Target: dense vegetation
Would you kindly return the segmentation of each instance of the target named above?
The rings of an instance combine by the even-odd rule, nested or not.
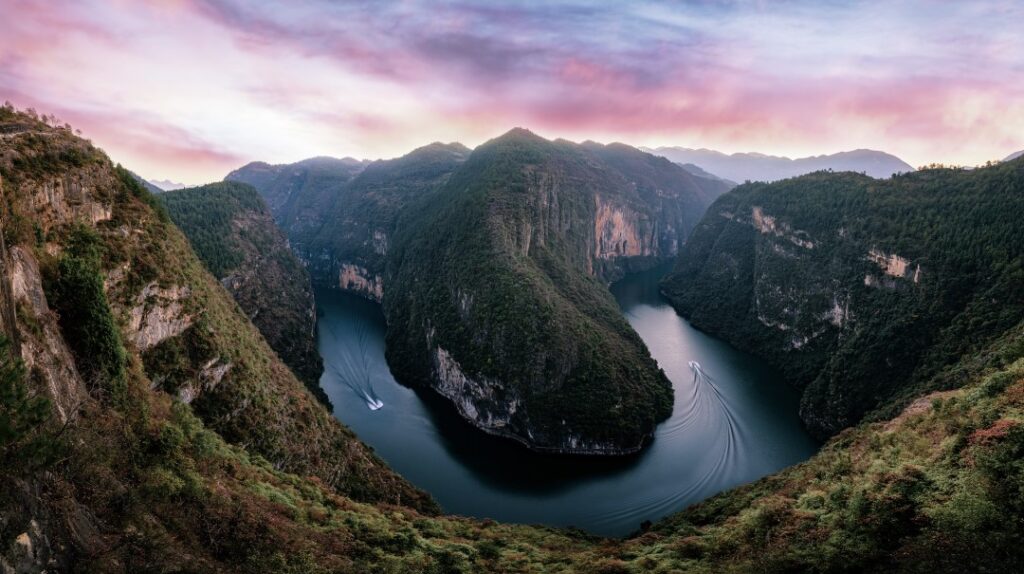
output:
[[[98,561],[118,561],[135,550],[130,545],[113,552],[97,537],[112,536],[114,541],[141,529],[152,545],[168,535],[154,533],[150,505],[157,502],[142,491],[163,495],[172,510],[184,501],[176,492],[193,492],[206,477],[193,460],[176,461],[154,452],[148,438],[159,433],[171,414],[201,428],[236,459],[309,478],[325,492],[357,500],[398,502],[430,513],[437,510],[430,498],[393,473],[312,397],[279,360],[221,285],[209,274],[155,200],[127,173],[71,132],[15,112],[0,122],[0,192],[3,198],[5,236],[2,273],[5,297],[13,293],[16,318],[7,317],[9,305],[0,309],[6,330],[12,325],[28,370],[29,397],[41,396],[62,407],[53,423],[73,450],[61,462],[59,473],[34,475],[31,481],[4,485],[17,520],[2,523],[1,551],[34,518],[59,537],[62,523],[85,520],[86,534]],[[162,528],[176,529],[175,520],[188,520],[175,509]],[[49,158],[44,170],[28,169],[39,157]],[[5,407],[19,395],[4,392]],[[218,474],[228,468],[215,461]],[[88,160],[59,161],[64,156]],[[225,521],[235,509],[225,507]],[[217,478],[207,487],[217,489]]]
[[[73,341],[47,338],[54,319],[44,304],[62,307],[53,290],[44,294],[30,265],[10,266],[7,252],[0,278],[6,288],[18,283],[16,330],[21,351],[0,341],[0,560],[0,570],[71,572],[300,572],[317,574],[343,572],[669,573],[684,572],[1016,572],[1024,569],[1024,496],[1024,323],[1020,322],[937,371],[925,388],[960,380],[961,389],[920,395],[892,421],[862,423],[835,436],[809,461],[696,505],[624,540],[599,539],[580,532],[432,515],[420,497],[386,496],[389,474],[354,439],[347,443],[347,462],[329,461],[355,480],[329,480],[297,450],[281,458],[266,443],[285,420],[296,416],[317,422],[307,428],[282,427],[315,444],[331,423],[275,358],[228,297],[199,263],[183,238],[146,204],[123,187],[108,161],[89,166],[53,165],[49,171],[75,182],[102,172],[90,196],[73,200],[83,214],[89,202],[113,201],[108,221],[60,219],[48,204],[33,212],[40,181],[13,171],[11,156],[32,152],[13,137],[0,145],[5,224],[16,214],[30,224],[6,250],[40,259],[42,272],[55,280],[60,258],[83,255],[77,225],[90,226],[97,237],[106,298],[126,347],[123,400],[111,402],[100,392],[107,384],[49,386],[53,374],[81,360],[58,352]],[[153,281],[166,286],[186,282],[206,313],[208,322],[170,339],[200,340],[248,371],[216,399],[228,403],[233,396],[257,405],[266,435],[202,414],[199,399],[187,403],[160,388],[137,348],[124,318],[138,291]],[[65,420],[49,408],[68,399],[59,393],[73,393],[76,407]],[[82,145],[65,134],[56,134],[49,145]],[[44,244],[37,245],[32,223],[40,226]],[[169,264],[170,272],[150,263],[154,258]],[[70,318],[61,317],[58,332],[67,328]]]
[[[323,367],[315,342],[315,314],[311,284],[307,270],[291,251],[284,236],[276,227],[264,202],[250,185],[232,182],[222,182],[199,187],[162,193],[159,198],[174,222],[185,234],[193,249],[206,266],[230,292],[276,352],[319,400],[328,406],[330,402],[318,383]],[[163,352],[190,352],[176,347]]]
[[[466,417],[489,431],[523,440],[533,447],[580,452],[613,452],[637,449],[655,423],[671,409],[667,385],[640,341],[621,317],[604,284],[632,268],[643,268],[673,255],[708,203],[729,187],[725,182],[694,176],[678,166],[625,145],[574,144],[564,141],[548,142],[523,130],[516,130],[471,153],[462,145],[433,143],[394,160],[373,162],[330,191],[307,183],[330,165],[338,182],[345,178],[345,161],[318,159],[289,166],[276,176],[267,164],[251,164],[230,174],[228,179],[253,182],[263,196],[282,205],[275,213],[294,247],[309,263],[315,282],[348,289],[384,302],[389,324],[389,362],[404,383],[433,386],[452,400]]]
[[[829,435],[857,422],[867,412],[875,418],[891,416],[910,399],[928,390],[957,387],[964,381],[937,374],[964,355],[978,351],[1015,324],[1024,313],[1024,231],[1016,216],[1024,207],[1024,162],[1016,161],[976,170],[932,169],[879,181],[853,174],[818,173],[773,184],[746,184],[721,197],[712,207],[681,254],[675,274],[664,282],[664,291],[693,323],[776,362],[795,383],[804,387],[802,417],[817,434]]]
[[[70,231],[66,249],[59,261],[56,274],[47,293],[48,299],[53,300],[60,319],[65,339],[71,343],[79,370],[96,395],[102,395],[113,401],[123,397],[127,356],[105,294],[103,277],[101,273],[101,244],[99,236],[90,228],[78,224]]]
[[[478,148],[437,194],[410,208],[401,221],[390,260],[385,310],[389,323],[387,342],[389,362],[401,380],[430,381],[438,376],[435,354],[442,348],[456,359],[466,375],[483,383],[483,396],[448,397],[458,403],[471,400],[476,410],[502,422],[487,430],[526,438],[534,447],[595,452],[636,449],[656,423],[671,412],[671,388],[637,335],[629,328],[600,279],[588,273],[594,248],[595,194],[614,193],[603,181],[609,174],[587,165],[594,158],[572,144],[548,142],[526,132],[514,132]]]

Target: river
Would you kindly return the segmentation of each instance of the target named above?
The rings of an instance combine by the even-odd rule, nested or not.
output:
[[[659,294],[656,284],[664,268],[630,275],[610,288],[626,316],[672,382],[676,398],[672,416],[658,426],[651,446],[635,456],[616,458],[563,457],[533,453],[508,440],[488,436],[463,421],[450,406],[431,391],[407,388],[394,381],[384,358],[385,323],[379,306],[353,295],[324,290],[317,292],[319,348],[326,367],[321,384],[335,406],[335,414],[399,473],[434,496],[448,513],[514,522],[578,527],[596,534],[619,536],[635,531],[645,519],[653,521],[731,487],[749,482],[810,457],[819,446],[802,428],[798,415],[798,393],[783,382],[778,373],[760,360],[690,326]],[[697,377],[688,362],[696,360],[707,377]]]

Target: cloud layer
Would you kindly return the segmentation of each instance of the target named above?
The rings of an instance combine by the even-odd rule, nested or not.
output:
[[[391,157],[428,142],[458,140],[471,146],[519,124],[549,136],[803,155],[863,147],[886,149],[915,164],[934,162],[977,164],[1024,147],[1024,8],[1017,2],[950,3],[931,0],[896,2],[745,1],[641,2],[606,3],[576,0],[501,2],[458,0],[419,2],[180,0],[141,3],[124,0],[91,0],[58,5],[39,0],[6,0],[0,27],[0,98],[60,116],[82,130],[119,161],[148,176],[199,182],[217,179],[246,160],[291,161],[314,155]]]

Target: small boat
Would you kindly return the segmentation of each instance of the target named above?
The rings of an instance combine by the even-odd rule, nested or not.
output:
[[[688,362],[689,367],[696,372],[700,372],[701,371],[701,367],[699,363],[695,361],[692,360]]]

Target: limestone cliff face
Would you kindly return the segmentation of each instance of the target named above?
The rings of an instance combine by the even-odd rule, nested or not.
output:
[[[777,183],[742,185],[713,204],[680,254],[674,273],[663,284],[663,291],[694,324],[772,360],[804,391],[800,414],[811,430],[823,437],[855,423],[874,409],[891,409],[890,403],[1002,328],[1009,319],[1006,309],[1020,307],[1020,298],[1010,294],[1017,282],[1008,270],[1020,256],[1021,243],[1004,250],[1006,239],[993,240],[982,249],[974,232],[1001,225],[999,233],[1018,234],[1012,223],[996,219],[1017,196],[991,190],[1008,190],[1019,174],[1008,167],[1002,175],[995,168],[969,173],[915,173],[881,183],[861,175],[819,173]],[[987,323],[966,318],[984,308],[991,321]]]
[[[594,258],[607,260],[623,257],[636,257],[660,255],[654,236],[655,225],[641,216],[637,211],[607,203],[601,196],[595,196],[596,210],[594,221],[595,247]],[[672,252],[663,255],[676,255]]]
[[[47,395],[51,398],[59,421],[64,422],[76,415],[78,409],[87,397],[86,387],[75,366],[75,362],[62,336],[57,318],[48,306],[38,265],[30,251],[15,245],[10,251],[10,259],[13,264],[8,277],[4,278],[10,284],[18,315],[17,333],[24,335],[18,337],[21,355],[27,369],[42,377]]]
[[[373,273],[363,267],[349,263],[340,263],[339,279],[337,285],[342,290],[354,292],[379,303],[383,300],[383,279],[379,274]]]

